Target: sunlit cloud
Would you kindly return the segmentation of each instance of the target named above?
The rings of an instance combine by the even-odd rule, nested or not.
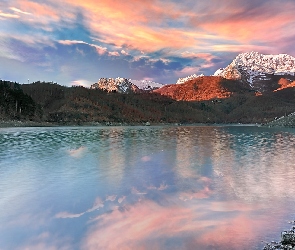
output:
[[[109,55],[117,57],[121,55],[116,51],[112,52],[107,53],[109,54]]]
[[[68,1],[47,0],[42,2],[30,0],[13,0],[0,4],[0,18],[4,25],[0,27],[1,35],[5,40],[6,46],[0,48],[1,56],[9,60],[16,60],[26,63],[26,67],[30,67],[30,71],[37,70],[38,65],[46,65],[47,60],[42,61],[42,57],[36,62],[36,54],[41,55],[50,52],[50,60],[55,67],[45,67],[44,78],[58,77],[62,84],[68,85],[79,79],[91,80],[109,76],[111,71],[116,76],[140,79],[149,79],[165,83],[175,83],[179,77],[185,77],[192,74],[212,74],[220,67],[224,67],[239,53],[249,51],[257,51],[263,53],[288,53],[295,56],[293,43],[295,32],[293,28],[295,24],[295,4],[291,1],[280,2],[273,0],[247,1],[236,1],[216,0],[199,2],[188,0],[185,4],[175,1],[160,0],[142,1],[132,0],[127,2],[102,0],[103,1],[87,0]],[[75,71],[80,76],[55,71],[63,67],[72,67],[71,72]],[[84,73],[81,65],[89,64],[92,63],[91,73]],[[17,45],[21,43],[31,47],[27,50]],[[61,59],[63,53],[68,57],[68,61]],[[72,58],[80,58],[73,64]],[[25,72],[19,72],[26,79]],[[4,76],[8,72],[0,72]]]
[[[276,222],[268,222],[261,217],[255,216],[254,208],[249,208],[246,213],[242,204],[231,202],[218,202],[217,206],[222,208],[215,217],[209,216],[212,211],[210,202],[201,204],[199,203],[190,202],[184,206],[180,203],[170,200],[170,205],[162,206],[150,200],[143,200],[123,210],[117,209],[109,213],[100,215],[92,220],[93,225],[90,228],[82,245],[84,249],[151,249],[162,249],[167,247],[167,243],[172,239],[184,237],[185,241],[178,240],[178,248],[187,248],[189,243],[193,249],[196,246],[209,246],[209,239],[214,239],[214,244],[225,247],[234,242],[235,247],[241,246],[246,247],[248,242],[244,239],[255,238],[255,234],[264,229],[267,223],[272,224]],[[232,211],[234,207],[234,213],[230,214],[228,212]],[[228,232],[234,232],[234,234],[228,234]]]
[[[27,15],[31,15],[31,13],[23,11],[19,9],[14,7],[10,7],[11,10],[16,12],[19,13]]]
[[[7,18],[19,18],[19,15],[15,14],[8,13],[4,13],[0,11],[0,17]]]
[[[71,84],[73,86],[80,86],[89,88],[93,83],[93,82],[86,80],[80,79],[78,80],[72,81]]]

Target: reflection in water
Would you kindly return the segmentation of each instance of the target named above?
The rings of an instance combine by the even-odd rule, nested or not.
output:
[[[295,172],[295,164],[292,159],[295,149],[295,136],[293,130],[280,130],[252,127],[144,127],[72,128],[24,128],[0,129],[0,249],[254,249],[261,249],[263,244],[262,240],[276,239],[287,220],[293,220],[295,189],[291,186]]]

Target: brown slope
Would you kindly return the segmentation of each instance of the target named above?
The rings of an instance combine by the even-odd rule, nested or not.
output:
[[[154,91],[155,92],[179,101],[201,101],[213,99],[222,99],[230,97],[234,92],[239,92],[245,90],[250,91],[244,87],[240,82],[232,80],[228,80],[221,77],[213,76],[203,76],[205,77],[200,77],[186,82],[182,84],[177,84],[167,85],[161,88]]]

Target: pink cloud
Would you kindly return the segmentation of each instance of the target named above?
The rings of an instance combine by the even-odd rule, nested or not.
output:
[[[170,206],[161,206],[149,200],[144,200],[132,206],[130,206],[122,212],[119,210],[115,210],[110,213],[101,215],[93,220],[93,225],[88,232],[82,245],[82,249],[151,249],[163,249],[167,240],[174,238],[185,238],[185,242],[180,242],[180,247],[184,248],[191,243],[192,249],[201,245],[206,246],[210,245],[210,238],[215,245],[229,246],[231,244],[236,244],[236,246],[245,246],[245,239],[255,240],[258,233],[268,225],[276,223],[273,221],[269,221],[265,220],[264,216],[254,216],[250,214],[257,209],[257,206],[249,207],[249,211],[243,212],[245,205],[237,202],[217,202],[219,207],[224,207],[223,211],[228,212],[227,207],[235,207],[237,210],[230,216],[214,218],[210,217],[211,209],[211,203],[199,203],[191,202],[185,205],[180,204],[170,199]]]
[[[181,70],[177,71],[175,71],[175,75],[179,77],[187,76],[189,75],[196,74],[200,71],[200,67],[198,65],[197,67],[191,66],[187,66],[185,67]]]
[[[117,51],[113,51],[108,53],[110,56],[114,56],[117,57],[121,55],[117,52]]]

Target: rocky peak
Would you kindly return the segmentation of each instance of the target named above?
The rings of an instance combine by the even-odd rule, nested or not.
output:
[[[149,91],[154,90],[160,88],[164,86],[163,84],[157,83],[153,81],[147,80],[133,80],[129,79],[129,81],[135,85],[140,89],[145,91]]]
[[[240,80],[248,83],[250,87],[261,92],[275,89],[278,86],[273,86],[269,83],[274,81],[277,77],[274,76],[284,76],[294,78],[295,74],[295,58],[291,56],[286,54],[270,55],[266,55],[255,52],[251,52],[243,53],[238,55],[226,68],[222,69],[218,69],[214,74],[214,76],[220,76],[227,79]]]
[[[124,78],[116,77],[118,78],[100,78],[98,82],[92,85],[91,84],[91,89],[100,89],[110,92],[127,93],[134,92],[138,91],[138,87],[136,86],[131,82],[128,79]]]
[[[182,84],[186,82],[197,78],[205,76],[203,75],[205,74],[201,74],[199,75],[194,74],[183,78],[179,78],[177,82],[175,83],[178,84]]]

